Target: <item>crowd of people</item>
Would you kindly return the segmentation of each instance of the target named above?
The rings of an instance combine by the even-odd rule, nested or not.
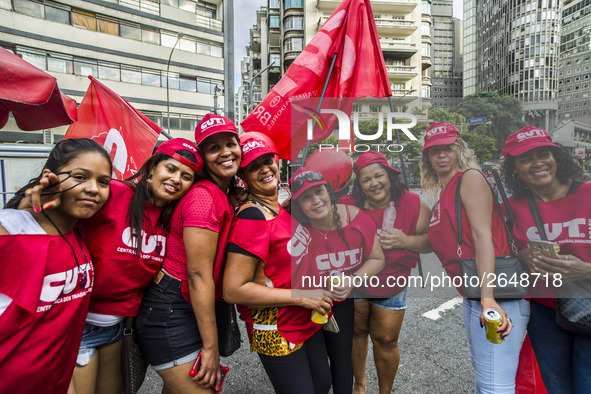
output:
[[[398,347],[410,288],[396,285],[407,279],[422,253],[435,252],[448,276],[461,278],[459,259],[475,259],[479,274],[495,273],[495,257],[517,253],[527,274],[560,276],[562,284],[591,278],[591,184],[581,177],[579,165],[543,130],[529,126],[508,136],[500,168],[509,200],[497,208],[496,194],[481,170],[472,151],[453,124],[433,123],[426,131],[420,166],[422,192],[436,203],[431,207],[415,193],[406,190],[399,172],[382,152],[364,152],[354,161],[351,194],[336,193],[322,168],[299,167],[289,181],[290,199],[280,202],[278,152],[272,140],[259,133],[239,134],[231,119],[209,113],[196,127],[194,143],[180,137],[163,142],[135,175],[124,181],[111,180],[112,167],[108,152],[90,139],[67,139],[55,145],[40,175],[28,182],[0,212],[0,244],[4,255],[0,267],[0,392],[46,392],[76,394],[123,393],[121,346],[124,331],[133,330],[138,347],[163,382],[163,394],[214,392],[223,383],[215,308],[220,298],[236,306],[246,326],[251,351],[256,353],[276,393],[365,393],[368,344],[371,338],[380,393],[391,393],[401,356]],[[533,353],[548,393],[591,393],[591,334],[567,329],[555,320],[557,288],[540,282],[523,298],[500,299],[489,282],[480,286],[480,298],[468,298],[462,285],[456,287],[463,299],[463,316],[477,393],[513,393],[536,389],[522,378],[533,374]],[[544,239],[534,217],[541,216],[548,239],[561,248],[551,257],[532,254],[529,242]],[[486,339],[484,311],[497,310],[499,344]],[[375,278],[380,285],[367,286],[367,278]],[[508,228],[505,215],[513,218]]]

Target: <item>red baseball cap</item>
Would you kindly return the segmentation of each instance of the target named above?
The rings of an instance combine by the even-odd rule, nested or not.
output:
[[[369,151],[362,153],[354,163],[354,173],[357,174],[365,167],[371,164],[378,163],[392,170],[396,173],[401,173],[401,171],[389,165],[385,156],[383,153],[374,151]]]
[[[155,151],[155,154],[159,153],[163,153],[189,167],[197,173],[198,172],[202,171],[204,164],[202,157],[193,143],[187,139],[181,138],[175,138],[162,142]],[[195,163],[176,153],[181,150],[185,150],[194,154],[197,160]]]
[[[543,146],[551,146],[558,147],[558,145],[554,144],[548,132],[542,129],[532,126],[526,126],[508,137],[502,152],[504,156],[510,155],[513,156],[517,156],[535,148]]]
[[[195,128],[195,144],[198,148],[205,138],[218,133],[231,133],[238,136],[238,132],[236,127],[230,118],[210,113],[205,115]]]
[[[294,200],[298,198],[301,194],[310,188],[319,185],[324,185],[328,183],[324,178],[321,173],[310,168],[302,166],[296,171],[289,181],[289,183],[292,194],[291,198]]]
[[[437,122],[433,122],[429,127],[426,132],[424,139],[424,145],[421,151],[423,151],[428,148],[432,146],[443,145],[447,145],[451,144],[456,141],[457,138],[462,137],[457,129],[453,124],[449,124]]]
[[[277,149],[273,143],[261,138],[248,131],[240,136],[240,146],[242,153],[242,160],[240,164],[240,168],[244,168],[261,156],[268,154],[278,155]]]

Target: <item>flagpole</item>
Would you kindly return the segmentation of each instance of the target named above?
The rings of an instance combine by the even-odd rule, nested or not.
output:
[[[320,111],[323,100],[328,86],[329,80],[333,70],[338,54],[339,53],[335,53],[332,60],[321,94],[319,102],[317,106],[316,112],[318,113]],[[303,166],[307,157],[308,151],[311,143],[311,139],[307,139],[306,146],[305,146],[301,162],[298,166]],[[297,167],[297,162],[296,165]]]
[[[408,179],[405,167],[404,159],[403,157],[402,150],[400,150],[399,153],[399,157],[401,164],[401,168],[403,176],[403,180],[405,188],[405,190],[409,190]],[[393,114],[395,112],[394,105],[392,100],[392,96],[388,96],[388,100],[390,108],[390,110]],[[395,128],[396,141],[397,145],[401,146],[400,141],[400,137],[399,132],[397,128]],[[395,119],[393,119],[392,122],[395,123]]]

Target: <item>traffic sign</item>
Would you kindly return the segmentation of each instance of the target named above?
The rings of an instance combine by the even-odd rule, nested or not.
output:
[[[467,119],[467,123],[470,124],[474,124],[483,123],[486,121],[486,117],[475,117],[477,118],[473,118]]]

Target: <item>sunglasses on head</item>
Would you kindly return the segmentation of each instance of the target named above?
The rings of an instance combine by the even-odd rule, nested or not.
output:
[[[320,173],[312,171],[308,171],[310,172],[305,172],[300,174],[292,181],[290,186],[293,193],[297,193],[299,189],[304,185],[304,181],[313,182],[323,181],[324,179]]]

